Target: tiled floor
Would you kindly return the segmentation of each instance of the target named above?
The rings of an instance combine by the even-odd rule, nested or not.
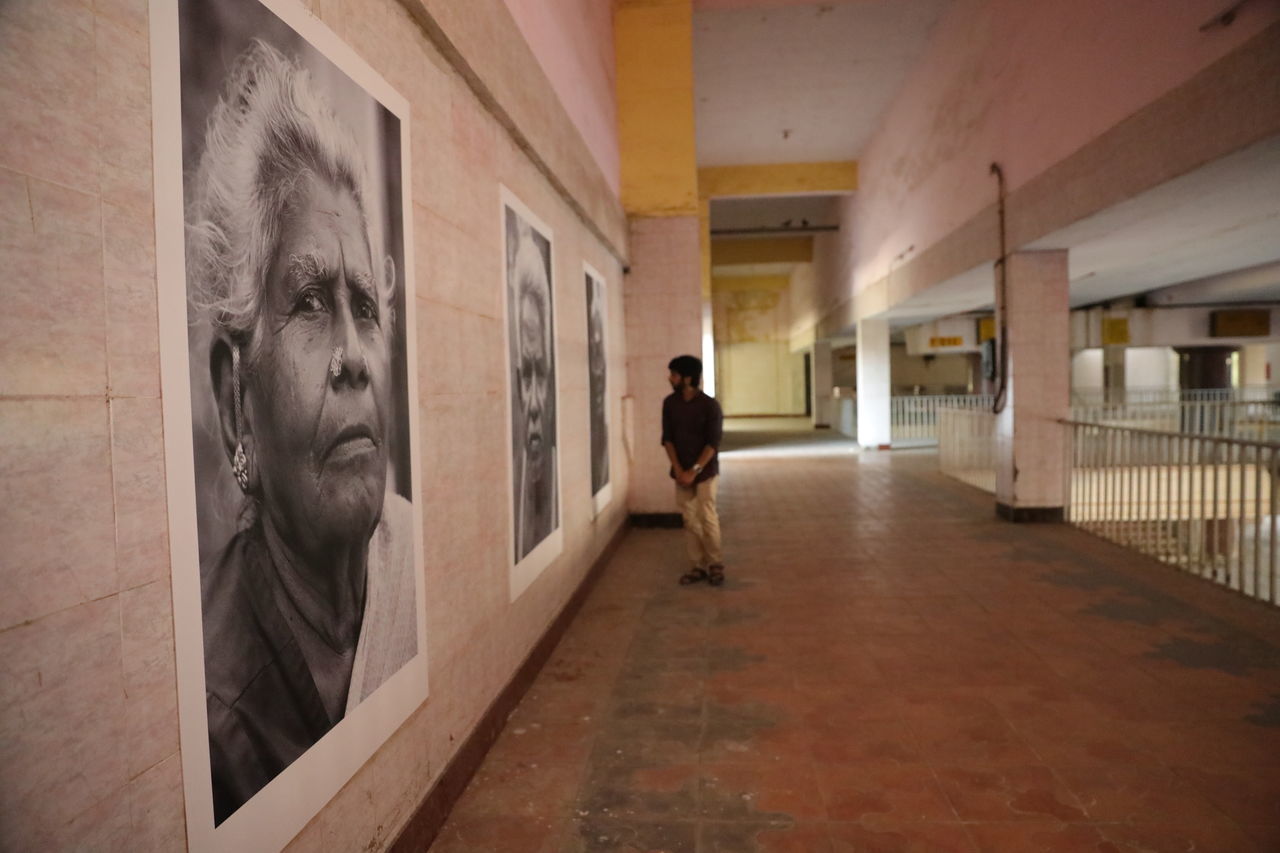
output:
[[[1014,526],[994,519],[991,497],[940,476],[930,452],[855,454],[838,442],[736,432],[727,441],[755,450],[725,455],[721,499],[730,580],[723,588],[677,586],[682,550],[679,531],[633,530],[445,826],[432,851],[805,851],[1280,851],[1280,610],[1245,600],[1064,526]]]

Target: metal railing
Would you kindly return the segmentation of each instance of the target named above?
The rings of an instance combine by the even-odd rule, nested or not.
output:
[[[1123,404],[1168,403],[1265,401],[1273,398],[1277,390],[1265,385],[1251,385],[1234,388],[1208,389],[1190,389],[1186,390],[1164,387],[1129,387],[1122,392]],[[1101,388],[1076,388],[1071,391],[1071,401],[1073,405],[1102,405],[1107,403],[1105,390]]]
[[[994,494],[996,485],[995,415],[988,409],[941,408],[937,414],[938,449],[940,468],[944,474]]]
[[[1092,423],[1102,423],[1120,427],[1215,436],[1267,442],[1280,440],[1280,405],[1269,401],[1243,402],[1201,402],[1145,403],[1114,405],[1073,405],[1071,412],[1071,420]]]
[[[894,443],[931,444],[938,442],[938,426],[939,412],[944,409],[977,410],[991,408],[993,403],[992,395],[941,395],[897,396],[891,397],[891,438]]]
[[[1069,431],[1070,490],[1067,521],[1113,542],[1129,547],[1258,599],[1280,604],[1280,563],[1277,550],[1277,509],[1274,496],[1280,467],[1280,444],[1070,420],[1062,422]]]

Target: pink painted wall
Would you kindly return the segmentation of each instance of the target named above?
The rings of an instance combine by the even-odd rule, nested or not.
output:
[[[618,138],[612,0],[505,0],[523,35],[614,192],[620,189],[620,168]]]
[[[892,259],[912,245],[916,256],[994,200],[996,188],[987,168],[993,160],[1002,163],[1012,191],[1147,104],[1181,84],[1280,17],[1276,3],[1247,3],[1233,25],[1201,33],[1198,27],[1223,9],[1222,0],[1080,0],[1030,3],[1025,0],[957,0],[937,24],[925,56],[904,85],[860,159],[860,182],[853,225],[855,250],[853,292],[884,276]],[[851,283],[827,280],[820,286],[840,290]],[[1159,139],[1152,139],[1152,156],[1159,156]]]

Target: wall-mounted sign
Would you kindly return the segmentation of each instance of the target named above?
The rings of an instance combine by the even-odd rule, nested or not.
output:
[[[1270,309],[1231,309],[1215,310],[1210,313],[1210,337],[1268,337],[1270,333]]]
[[[934,348],[953,347],[963,346],[964,342],[963,337],[959,336],[937,336],[929,338],[929,346]]]
[[[980,343],[985,341],[994,339],[996,336],[995,316],[981,317],[978,322],[978,339]]]
[[[1127,345],[1131,342],[1128,317],[1105,317],[1101,318],[1101,337],[1103,346],[1118,346]]]

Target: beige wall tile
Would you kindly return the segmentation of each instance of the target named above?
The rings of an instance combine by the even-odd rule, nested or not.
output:
[[[94,45],[94,18],[88,5],[70,0],[23,0],[0,5],[0,113],[6,117],[0,136],[0,165],[40,178],[89,191],[97,191],[97,157],[91,111],[85,111],[86,99],[95,96],[95,69],[92,60]]]
[[[159,332],[157,309],[154,233],[151,211],[103,204],[104,254],[103,270],[107,318],[106,344],[111,392],[113,396],[159,397]]]
[[[124,787],[127,777],[124,743],[124,692],[122,680],[119,600],[114,596],[65,610],[0,634],[0,648],[7,667],[13,667],[19,689],[6,697],[4,713],[0,715],[0,777],[6,780],[0,788],[0,810],[8,817],[0,823],[0,849],[43,849],[40,840],[61,838],[73,820]]]
[[[34,233],[34,219],[26,176],[8,169],[0,168],[0,246],[19,245],[29,242]]]
[[[19,180],[11,177],[0,185],[5,200],[0,203],[12,225],[0,238],[0,264],[6,268],[8,309],[0,314],[0,361],[7,366],[0,374],[0,395],[100,394],[105,388],[104,302],[102,292],[100,211],[94,197],[35,179]],[[31,213],[25,225],[20,217],[24,200]]]
[[[186,833],[181,762],[179,754],[174,754],[131,782],[129,792],[132,851],[170,851],[186,849]]]
[[[119,398],[111,402],[112,475],[115,494],[116,559],[120,589],[128,589],[156,580],[169,581],[169,553],[162,417],[160,400]]]
[[[491,246],[461,230],[451,221],[419,205],[415,210],[415,261],[417,266],[420,297],[439,301],[460,309],[491,318],[499,318],[502,312],[503,280],[502,258],[496,238]],[[493,212],[494,221],[499,220],[496,206]]]
[[[124,788],[107,791],[106,796],[76,816],[67,823],[52,829],[35,849],[90,850],[106,853],[129,853],[138,849],[134,840],[134,831],[131,824],[128,791]]]
[[[0,506],[6,507],[0,518],[0,538],[6,556],[2,564],[6,594],[0,597],[0,627],[6,627],[116,592],[117,584],[106,400],[87,399],[80,401],[26,401],[0,400]]]
[[[178,747],[178,725],[172,606],[169,581],[165,579],[122,592],[120,596],[123,668],[127,715],[126,737],[129,777],[135,777],[176,752]]]
[[[146,34],[149,26],[148,0],[93,0],[92,4],[94,11],[100,18],[104,18],[135,32]]]

